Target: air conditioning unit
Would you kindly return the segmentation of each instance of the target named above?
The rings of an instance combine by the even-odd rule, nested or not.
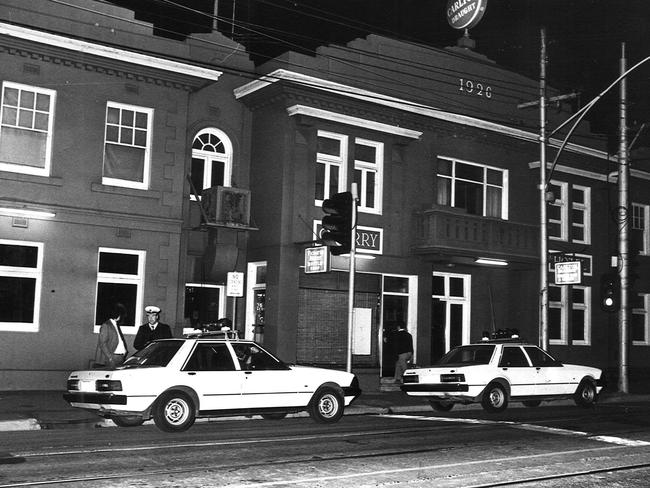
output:
[[[208,224],[215,224],[228,227],[250,227],[250,202],[251,194],[250,190],[241,189],[229,187],[217,186],[202,190],[201,203],[207,216]]]

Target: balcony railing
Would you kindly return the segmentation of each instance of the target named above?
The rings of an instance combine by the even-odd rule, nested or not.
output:
[[[527,261],[539,259],[539,226],[462,213],[455,209],[444,207],[438,207],[417,213],[415,217],[415,225],[416,229],[413,250],[416,254],[443,254],[476,255],[506,259],[519,258]]]

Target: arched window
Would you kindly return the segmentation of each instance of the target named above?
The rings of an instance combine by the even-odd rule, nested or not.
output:
[[[231,186],[232,160],[232,144],[224,132],[215,128],[206,128],[197,133],[193,141],[192,148],[191,179],[195,188],[200,195],[204,189],[216,186]],[[191,194],[191,199],[196,200],[195,194]]]

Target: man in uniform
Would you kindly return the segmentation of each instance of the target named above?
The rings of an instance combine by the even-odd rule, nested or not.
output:
[[[171,338],[172,334],[170,326],[166,324],[159,322],[159,317],[161,311],[159,307],[150,305],[145,308],[145,312],[147,317],[147,323],[139,327],[134,342],[134,346],[136,350],[141,350],[151,341],[159,339]]]

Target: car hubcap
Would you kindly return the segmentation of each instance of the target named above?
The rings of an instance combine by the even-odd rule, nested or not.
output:
[[[583,389],[582,393],[582,397],[585,401],[589,402],[593,400],[593,389],[587,386]]]
[[[503,402],[503,398],[501,392],[498,390],[493,390],[490,392],[490,396],[491,404],[495,407],[500,407]]]
[[[165,416],[170,423],[175,424],[180,424],[186,420],[189,414],[189,409],[187,403],[181,399],[176,398],[167,403],[165,410]]]
[[[331,417],[335,415],[338,407],[338,403],[336,399],[333,395],[324,395],[319,401],[319,410],[324,417]]]

